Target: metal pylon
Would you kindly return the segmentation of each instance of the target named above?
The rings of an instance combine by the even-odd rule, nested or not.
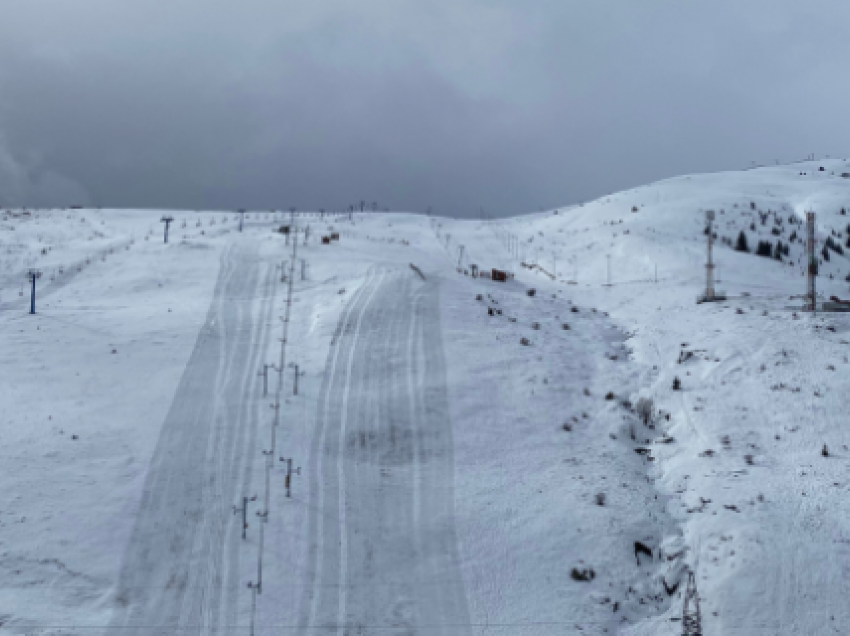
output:
[[[708,247],[707,250],[706,277],[706,282],[705,301],[711,301],[715,300],[714,278],[714,264],[712,258],[713,228],[714,211],[709,209],[706,213]]]
[[[817,305],[816,282],[816,278],[818,274],[818,263],[816,251],[816,240],[815,236],[816,222],[815,212],[806,212],[806,223],[807,239],[806,243],[807,251],[807,287],[806,298],[809,310],[816,311]]]
[[[699,597],[697,592],[694,573],[689,571],[688,583],[685,594],[682,617],[683,631],[683,636],[702,636],[701,617],[699,603]]]

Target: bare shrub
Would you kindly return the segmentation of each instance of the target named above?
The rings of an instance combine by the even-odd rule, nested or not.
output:
[[[652,419],[654,414],[654,404],[652,399],[641,397],[636,404],[636,411],[638,415],[646,426]]]

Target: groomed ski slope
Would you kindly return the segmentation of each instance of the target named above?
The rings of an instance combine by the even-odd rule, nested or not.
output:
[[[253,619],[256,633],[589,634],[677,634],[686,568],[696,568],[705,634],[835,634],[846,621],[848,523],[843,383],[847,376],[848,319],[842,314],[808,314],[790,309],[804,291],[802,244],[788,240],[807,209],[817,211],[819,238],[846,244],[850,165],[829,160],[751,171],[679,177],[576,206],[497,221],[434,219],[412,214],[356,214],[352,222],[299,215],[297,225],[311,227],[310,241],[297,250],[307,263],[305,280],[296,266],[285,360],[299,364],[299,391],[293,396],[294,367],[285,367],[262,561],[262,592],[254,599],[261,518],[277,373],[264,397],[261,365],[279,360],[290,248],[274,229],[290,215],[253,214],[240,235],[233,213],[176,213],[169,245],[161,244],[161,211],[38,211],[38,218],[11,211],[0,220],[3,266],[0,281],[2,424],[0,532],[0,633],[248,633]],[[696,305],[704,280],[704,209],[717,211],[715,260],[727,302]],[[833,249],[818,281],[825,296],[847,297],[849,262]],[[720,240],[744,229],[753,251],[760,239],[790,243],[784,262],[735,251]],[[458,274],[458,245],[464,245],[463,264],[509,268],[517,277],[505,284]],[[43,269],[35,317],[19,292],[24,267]],[[655,400],[653,427],[643,426],[632,407],[642,397]],[[282,457],[301,467],[286,498]],[[237,506],[254,495],[244,542]],[[342,238],[328,246],[315,240],[332,225]],[[635,553],[637,540],[653,554]]]

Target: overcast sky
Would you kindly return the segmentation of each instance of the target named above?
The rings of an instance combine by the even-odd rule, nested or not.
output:
[[[39,206],[82,204],[115,207],[338,209],[362,199],[385,207],[460,216],[517,214],[573,203],[676,174],[732,169],[804,156],[847,155],[850,114],[850,1],[831,0],[0,0],[0,204]]]

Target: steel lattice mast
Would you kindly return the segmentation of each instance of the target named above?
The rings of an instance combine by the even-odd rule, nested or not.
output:
[[[702,636],[701,617],[699,603],[699,597],[697,592],[694,573],[689,571],[687,588],[685,593],[682,619],[683,629],[682,636]]]
[[[706,212],[707,234],[708,242],[707,253],[706,276],[706,283],[705,300],[710,301],[715,300],[714,277],[714,264],[712,258],[713,228],[714,212],[710,210]]]
[[[809,310],[816,311],[816,279],[818,271],[818,264],[815,249],[816,242],[815,233],[815,212],[806,212],[807,234],[807,255],[808,259],[807,268],[807,287],[806,298]]]
[[[726,299],[724,293],[715,291],[715,284],[714,275],[715,265],[713,261],[713,242],[714,238],[713,223],[715,219],[715,214],[713,210],[709,210],[705,212],[706,224],[705,233],[707,236],[707,259],[705,267],[706,269],[706,282],[705,291],[697,299],[697,303],[721,301]]]

